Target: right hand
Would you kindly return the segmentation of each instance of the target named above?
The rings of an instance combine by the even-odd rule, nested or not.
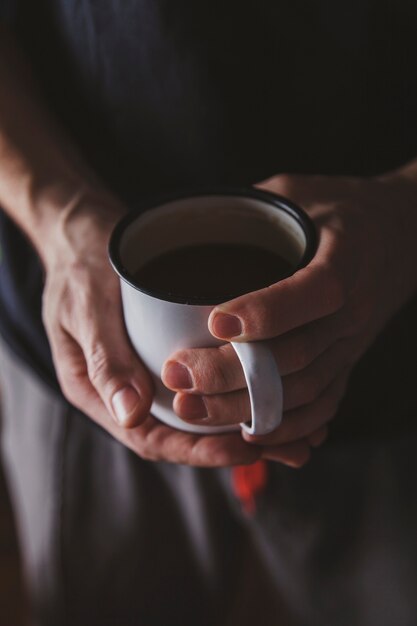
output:
[[[107,259],[107,247],[110,234],[114,225],[123,214],[123,209],[106,197],[94,197],[90,193],[88,197],[78,197],[67,209],[63,209],[58,216],[52,231],[48,236],[46,249],[41,252],[46,272],[46,278],[43,299],[43,319],[50,343],[57,374],[63,393],[72,404],[103,425],[103,420],[111,416],[116,424],[128,428],[138,425],[146,418],[152,401],[152,383],[149,375],[131,347],[124,328],[122,315],[119,282]]]
[[[47,273],[43,299],[43,319],[49,339],[57,374],[63,393],[71,403],[95,421],[121,442],[143,458],[200,466],[223,466],[252,463],[260,457],[260,447],[245,442],[239,433],[205,436],[194,435],[173,429],[161,423],[149,414],[153,393],[151,377],[131,346],[124,327],[119,282],[107,259],[107,247],[112,228],[125,211],[112,198],[83,194],[66,209],[62,210],[47,238],[47,246],[40,252]],[[302,466],[309,458],[312,441],[302,440],[280,447],[276,460],[294,467]]]

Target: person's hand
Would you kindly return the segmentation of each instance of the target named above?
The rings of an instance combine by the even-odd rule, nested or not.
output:
[[[417,286],[416,223],[417,186],[394,177],[378,180],[284,175],[275,177],[259,185],[263,189],[283,195],[300,204],[310,215],[318,228],[320,241],[317,253],[311,263],[286,280],[218,306],[212,311],[208,327],[215,337],[226,340],[243,341],[269,340],[283,378],[285,418],[279,428],[267,436],[252,436],[242,432],[243,439],[262,446],[262,458],[280,461],[282,446],[298,441],[320,444],[325,438],[327,424],[335,415],[345,392],[351,370],[390,318],[413,293]],[[177,392],[174,402],[175,413],[190,423],[209,425],[237,424],[250,418],[249,399],[242,370],[232,347],[227,343],[219,348],[183,350],[173,355],[164,365],[162,376],[165,386]]]
[[[175,430],[161,423],[149,414],[153,393],[151,378],[131,346],[123,322],[119,282],[107,259],[107,245],[113,226],[124,212],[112,198],[83,193],[61,211],[52,230],[48,233],[41,254],[45,268],[46,278],[43,300],[43,318],[48,335],[58,378],[64,394],[69,401],[142,458],[203,466],[221,466],[251,463],[260,457],[260,448],[245,443],[238,433],[214,436],[197,436]],[[301,465],[308,454],[308,442],[299,442],[282,447],[280,459],[293,465]]]
[[[97,420],[105,411],[114,418],[115,422],[125,427],[136,425],[146,418],[152,399],[152,385],[149,375],[131,348],[124,328],[118,279],[107,261],[107,244],[113,227],[123,213],[123,209],[106,196],[95,196],[91,192],[80,194],[62,210],[47,239],[47,243],[42,253],[46,274],[43,298],[43,319],[49,338],[57,374],[64,394],[77,407]]]

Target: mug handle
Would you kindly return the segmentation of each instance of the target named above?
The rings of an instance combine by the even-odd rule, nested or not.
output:
[[[265,341],[240,343],[236,342],[231,342],[242,366],[249,392],[251,409],[251,423],[240,423],[241,428],[249,434],[260,435],[268,434],[277,428],[282,420],[283,398],[282,382],[276,362],[271,350]]]

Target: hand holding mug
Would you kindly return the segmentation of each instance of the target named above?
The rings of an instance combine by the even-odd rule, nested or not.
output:
[[[248,434],[259,435],[274,431],[281,421],[282,403],[280,377],[268,342],[234,343],[233,349],[243,366],[242,371],[245,387],[249,387],[250,412],[239,420],[232,416],[217,420],[206,419],[197,423],[178,419],[171,406],[175,395],[166,388],[171,384],[165,367],[162,375],[166,386],[161,383],[160,374],[164,361],[175,351],[204,346],[220,353],[222,342],[209,333],[207,322],[215,303],[230,299],[234,295],[269,285],[283,278],[282,269],[284,263],[286,276],[308,263],[315,250],[315,234],[313,226],[304,213],[285,199],[264,192],[249,190],[210,191],[205,193],[166,198],[138,214],[129,215],[118,224],[110,243],[110,258],[121,279],[122,298],[126,328],[133,346],[154,378],[155,393],[151,413],[164,423],[177,429],[210,437],[241,428]],[[309,444],[316,445],[322,440],[324,432],[311,433],[308,441],[294,442],[278,451],[282,461],[284,451],[294,453],[293,464],[300,465],[309,455]],[[216,385],[216,370],[210,370],[206,378]],[[204,261],[209,247],[211,266]],[[266,264],[262,257],[269,254]]]
[[[317,252],[311,263],[287,279],[268,288],[239,297],[215,308],[210,316],[209,327],[214,337],[232,342],[269,340],[283,379],[284,418],[280,427],[270,434],[258,437],[242,432],[244,440],[263,446],[262,458],[277,459],[278,447],[305,438],[324,438],[327,424],[334,416],[345,391],[351,370],[390,318],[412,294],[417,282],[415,266],[412,262],[414,233],[407,231],[407,215],[411,215],[416,196],[416,188],[393,178],[377,180],[295,176],[277,176],[259,186],[264,189],[289,197],[305,208],[318,227],[320,238]],[[164,367],[163,378],[166,385],[177,392],[174,402],[176,413],[191,424],[232,424],[247,419],[250,414],[249,400],[241,367],[229,343],[218,348],[203,350],[181,350],[171,357]],[[188,372],[190,383],[187,388],[180,385],[175,365],[179,364]]]
[[[107,263],[107,244],[114,224],[124,212],[119,203],[105,194],[85,190],[63,209],[52,233],[48,233],[41,253],[46,271],[43,314],[59,379],[67,399],[141,457],[195,465],[213,466],[251,463],[261,456],[298,467],[308,459],[310,445],[320,443],[341,399],[350,370],[388,320],[412,294],[417,282],[414,238],[416,185],[403,179],[400,173],[378,180],[320,177],[278,176],[262,185],[266,189],[289,197],[305,208],[315,222],[320,234],[320,244],[315,259],[292,277],[269,289],[237,298],[216,309],[240,319],[244,334],[233,341],[267,337],[283,377],[284,397],[284,420],[276,432],[257,440],[237,433],[201,436],[173,429],[148,414],[153,395],[151,378],[129,343],[121,317],[120,292],[117,277]],[[181,350],[174,357],[189,370],[193,387],[186,389],[171,382],[163,370],[164,382],[176,391],[174,406],[181,418],[193,424],[236,425],[249,417],[245,383],[239,361],[230,345],[218,339],[219,348]],[[127,403],[119,402],[119,411],[125,409],[124,420],[118,423],[113,398],[119,391]],[[203,398],[206,417],[194,409],[199,397]],[[232,338],[233,333],[219,332],[219,337]],[[210,319],[210,329],[216,332],[213,325],[215,310]]]
[[[57,374],[63,392],[69,401],[121,443],[143,458],[200,466],[220,466],[250,463],[259,458],[260,449],[243,441],[239,433],[216,436],[199,436],[173,429],[151,416],[149,412],[154,392],[151,377],[130,344],[123,321],[119,282],[107,259],[108,242],[114,226],[126,212],[117,200],[103,192],[86,187],[75,191],[70,200],[56,209],[59,218],[48,224],[42,249],[38,248],[45,268],[45,287],[43,297],[43,317],[51,348]],[[308,455],[307,441],[281,447],[280,462],[298,466],[304,462]]]

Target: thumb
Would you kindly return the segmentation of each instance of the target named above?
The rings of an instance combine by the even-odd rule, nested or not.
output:
[[[111,415],[118,425],[127,428],[135,427],[141,424],[149,414],[153,396],[153,385],[150,375],[130,347],[126,336],[119,335],[117,344],[115,340],[117,336],[113,329],[112,333],[96,337],[94,342],[89,342],[86,346],[82,346],[89,379]]]

